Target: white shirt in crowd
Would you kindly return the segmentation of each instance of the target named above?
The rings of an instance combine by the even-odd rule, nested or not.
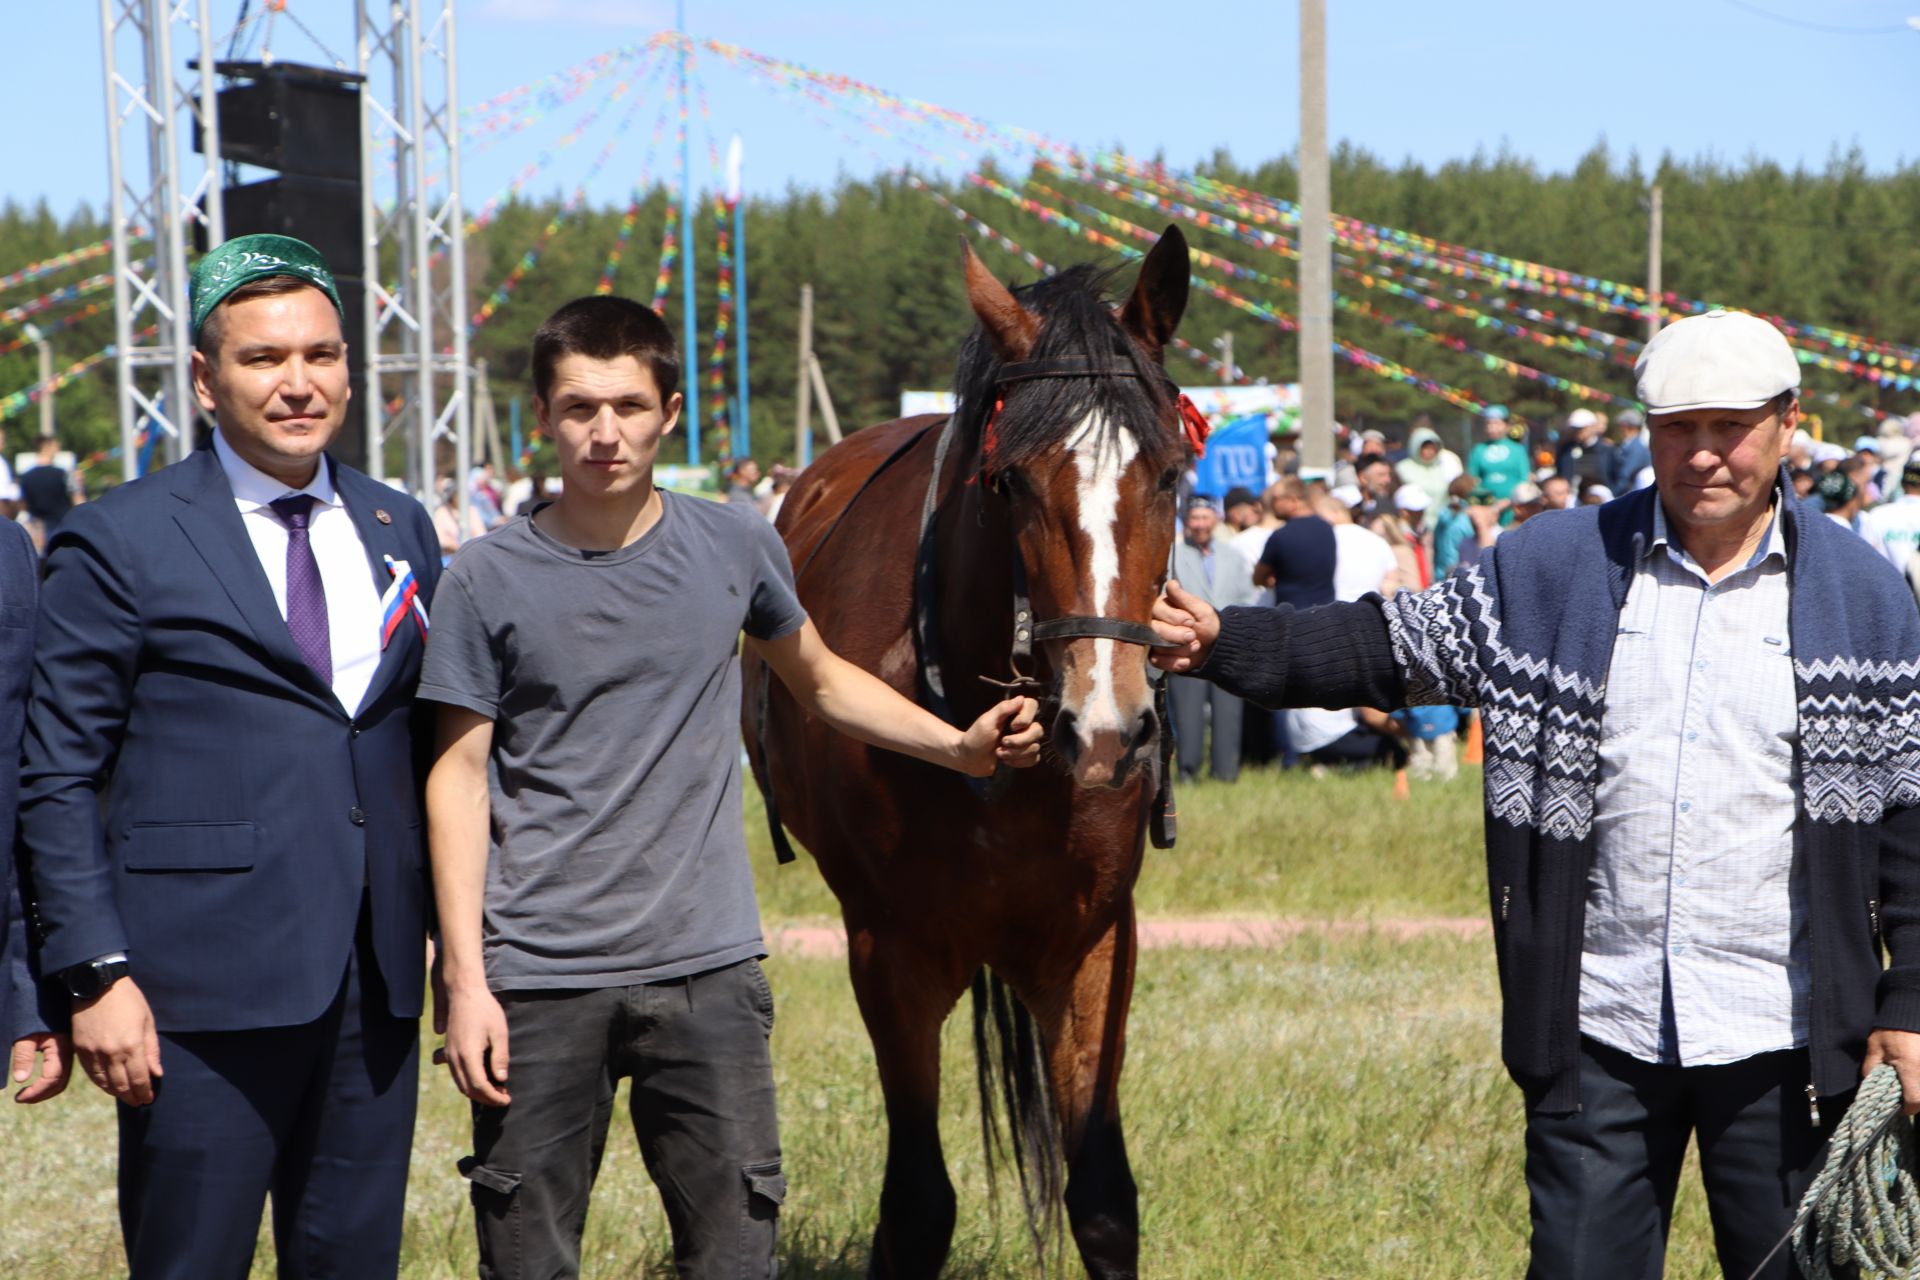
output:
[[[1391,546],[1383,537],[1360,525],[1341,523],[1333,525],[1336,545],[1336,563],[1334,577],[1334,590],[1337,601],[1356,602],[1370,592],[1380,592],[1387,576],[1398,571],[1399,564]]]
[[[1275,530],[1256,525],[1232,535],[1230,542],[1248,564],[1250,576],[1253,567],[1259,563],[1267,542]],[[1264,588],[1259,591],[1254,603],[1270,607],[1274,602],[1272,588]]]
[[[1620,619],[1606,687],[1595,812],[1597,854],[1588,882],[1580,1003],[1581,1033],[1640,1059],[1691,1066],[1729,1063],[1807,1043],[1809,977],[1804,872],[1796,866],[1794,761],[1798,732],[1784,538],[1777,519],[1748,565],[1714,583],[1669,536],[1664,514],[1656,503],[1653,543],[1639,560]],[[1670,983],[1672,1024],[1663,1026],[1663,991]]]
[[[1916,550],[1920,550],[1920,495],[1903,494],[1899,498],[1868,510],[1860,516],[1859,533],[1898,570],[1905,573]]]
[[[1297,754],[1305,755],[1329,745],[1343,737],[1356,727],[1357,722],[1353,710],[1332,710],[1316,708],[1300,708],[1283,711],[1289,744]]]
[[[309,542],[318,565],[327,604],[334,694],[349,715],[358,712],[381,658],[381,609],[372,566],[356,527],[335,493],[328,464],[323,460],[310,484],[296,491],[258,470],[239,456],[216,429],[213,445],[232,489],[247,532],[267,578],[282,618],[286,618],[288,529],[268,504],[298,491],[318,499],[309,516]]]

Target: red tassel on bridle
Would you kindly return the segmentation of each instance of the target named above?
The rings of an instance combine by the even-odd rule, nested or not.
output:
[[[997,427],[998,419],[1004,407],[1004,398],[996,398],[993,410],[988,419],[983,432],[982,459],[980,470],[977,478],[984,478],[988,484],[992,484],[993,472],[993,456],[997,448]]]
[[[1205,414],[1183,393],[1177,398],[1183,427],[1197,460],[1204,457],[1205,443],[1210,433],[1210,423]]]

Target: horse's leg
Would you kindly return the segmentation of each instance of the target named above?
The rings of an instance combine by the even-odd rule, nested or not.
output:
[[[936,1277],[945,1261],[955,1225],[956,1196],[945,1167],[938,1126],[941,1026],[965,986],[966,978],[944,970],[951,967],[906,939],[886,939],[850,928],[850,969],[855,994],[873,1045],[888,1118],[888,1154],[869,1275],[877,1280],[913,1280]]]
[[[1109,929],[1083,958],[1066,985],[1034,1009],[1043,1029],[1056,1108],[1062,1131],[1067,1170],[1064,1198],[1072,1234],[1089,1275],[1104,1280],[1130,1280],[1137,1275],[1139,1238],[1137,1192],[1123,1139],[1117,1087],[1123,1063],[1126,1022],[1133,981],[1136,940],[1133,908],[1130,897]]]

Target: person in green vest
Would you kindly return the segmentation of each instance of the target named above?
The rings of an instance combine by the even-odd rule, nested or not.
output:
[[[1469,456],[1466,472],[1478,482],[1479,487],[1497,499],[1507,499],[1515,487],[1529,478],[1530,468],[1525,445],[1512,439],[1508,412],[1504,405],[1491,405],[1482,416],[1485,439],[1474,447]]]

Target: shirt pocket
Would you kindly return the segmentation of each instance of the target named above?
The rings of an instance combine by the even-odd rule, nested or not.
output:
[[[1738,731],[1743,747],[1752,757],[1783,773],[1790,770],[1798,733],[1797,689],[1790,638],[1783,632],[1765,632],[1749,641],[1748,671],[1744,673],[1753,683],[1742,695],[1743,711]]]
[[[1658,674],[1651,627],[1635,627],[1622,624],[1617,630],[1604,691],[1601,736],[1603,742],[1610,742],[1637,730],[1645,723],[1649,710],[1660,695],[1656,687]]]

